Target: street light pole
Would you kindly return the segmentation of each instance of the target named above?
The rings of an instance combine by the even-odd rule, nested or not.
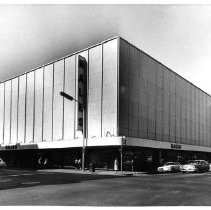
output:
[[[83,104],[83,141],[82,145],[83,143],[82,148],[82,170],[84,173],[85,169],[85,158],[86,142],[85,144],[86,138],[86,108],[85,106],[87,105]],[[60,95],[71,101],[73,101],[73,100],[80,104],[82,103],[78,101],[68,94],[62,91],[61,90]]]

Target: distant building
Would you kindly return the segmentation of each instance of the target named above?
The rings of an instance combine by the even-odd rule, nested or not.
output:
[[[186,159],[211,159],[211,96],[189,82],[162,64],[120,37],[115,37],[96,45],[67,56],[1,83],[0,88],[0,155],[11,165],[35,166],[40,158],[48,158],[48,163],[55,165],[70,166],[75,164],[75,160],[82,157],[82,147],[86,148],[85,157],[85,166],[92,162],[99,168],[113,168],[115,157],[121,163],[121,152],[122,150],[123,170],[131,170],[133,164],[134,170],[148,170],[163,161],[182,161]],[[86,121],[83,120],[82,108],[78,102],[68,100],[60,95],[61,90],[82,103],[85,91],[87,94],[87,106]],[[83,122],[86,122],[86,138],[83,142]],[[82,80],[87,76],[87,83]]]

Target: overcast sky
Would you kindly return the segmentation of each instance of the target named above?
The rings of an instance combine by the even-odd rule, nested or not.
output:
[[[0,5],[0,81],[2,81],[71,53],[97,43],[114,36],[119,35],[135,45],[205,91],[211,94],[211,5],[105,5]]]

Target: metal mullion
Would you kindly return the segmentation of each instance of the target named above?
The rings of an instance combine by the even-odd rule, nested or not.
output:
[[[148,78],[149,74],[148,76],[149,72],[149,69],[148,71],[149,67],[149,61],[147,58],[146,62],[147,66],[146,64],[147,67],[146,70],[147,68],[146,73],[147,71],[146,76],[147,76],[146,81],[146,91],[147,95],[146,93],[147,101],[146,100],[147,104],[147,107],[146,105],[147,111],[146,109],[147,113],[147,119],[146,117],[147,123],[147,133],[146,137],[148,140],[149,136],[149,91],[148,93],[149,86],[148,88],[149,84]]]
[[[177,141],[177,110],[176,112],[177,108],[177,100],[176,87],[177,87],[176,83],[177,83],[176,77],[174,74],[175,88],[174,94],[175,96],[175,144]]]
[[[54,122],[53,117],[54,109],[53,111],[54,105],[54,73],[55,63],[53,63],[53,78],[52,91],[52,135],[51,139],[53,142],[53,120]]]
[[[137,131],[138,129],[138,133],[137,137],[139,138],[139,131],[140,117],[139,118],[140,112],[140,107],[139,103],[140,95],[140,84],[139,82],[138,89],[138,127]],[[141,68],[140,65],[141,67],[140,62],[141,64],[140,59],[141,61],[140,57],[141,59],[140,52],[138,49],[139,66],[138,70],[139,68],[138,75],[138,79],[140,82],[140,74]],[[155,125],[155,130],[156,128],[156,123]],[[156,136],[155,137],[156,139]]]
[[[18,90],[17,103],[17,139],[16,140],[18,144],[18,131],[19,127],[18,124],[19,110],[19,76],[18,78]]]
[[[117,41],[117,136],[119,136],[120,127],[119,126],[119,69],[120,63],[119,65],[120,59],[120,39],[118,36]]]
[[[27,82],[28,78],[27,80],[28,74],[26,74],[26,79],[25,83],[26,81],[25,86],[25,117],[24,130],[24,143],[26,143],[26,120],[27,106]]]
[[[35,131],[35,85],[36,79],[35,81],[36,77],[35,79],[36,75],[36,71],[34,71],[34,94],[33,107],[33,124],[32,128],[33,126],[33,131],[32,142],[34,142],[34,137],[35,133],[34,129]]]
[[[77,109],[76,105],[76,101],[74,101],[74,140],[76,137],[76,107]],[[75,93],[74,98],[76,98],[76,90],[77,88],[76,83],[77,77],[76,79],[77,74],[76,76],[77,71],[76,73],[77,65],[77,59],[78,55],[75,55]]]
[[[87,145],[88,129],[88,109],[89,93],[89,50],[87,50],[87,68],[85,73],[86,77],[86,88],[85,86],[86,92],[86,106],[85,119],[83,119],[85,122],[86,123],[85,128],[86,128],[85,133],[85,135],[86,147]]]
[[[45,71],[45,67],[42,68],[43,78],[43,92],[42,96],[43,94],[42,101],[42,140],[43,142],[44,131],[43,133],[44,127],[44,90],[45,92],[44,85]]]
[[[62,140],[64,140],[64,97],[62,97],[63,99],[63,113],[62,116],[63,114],[62,119]],[[65,92],[65,75],[66,67],[65,69],[66,65],[65,67],[66,63],[64,58],[64,69],[63,74],[64,72],[63,77],[63,92]]]
[[[4,140],[5,134],[5,130],[4,132],[5,128],[5,82],[4,85],[4,108],[3,121],[3,145],[5,142],[4,143],[5,138]]]
[[[171,77],[169,69],[168,71],[167,69],[168,73],[168,91],[166,92],[168,92],[169,106],[169,111],[168,109],[169,113],[169,126],[168,124],[169,128],[169,142],[171,142],[171,134],[170,136],[171,132],[171,118],[170,105],[171,107],[170,101],[171,103],[170,97],[171,93],[170,92],[170,79]]]
[[[102,43],[101,47],[102,45],[102,50],[101,48],[102,54],[102,72],[101,79],[102,77],[101,86],[101,137],[103,137],[103,80],[104,66],[104,62],[103,64],[104,60],[104,56],[103,58],[104,54],[103,49],[104,49],[104,45]]]
[[[157,68],[159,66],[155,65],[155,82],[154,80],[155,84],[154,82],[155,93],[154,91],[155,95],[154,93],[155,107],[155,119],[154,117],[155,121],[155,126],[154,133],[155,131],[154,140],[157,140],[156,123],[157,123],[157,111],[156,106],[157,108],[157,102],[156,104],[157,100],[157,96],[156,98],[157,94],[156,95],[157,91],[157,88],[158,90],[156,82],[157,81],[157,77],[158,73]],[[139,98],[139,93],[138,96]]]
[[[9,139],[9,144],[11,144],[11,128],[12,114],[12,80],[10,80],[11,82],[10,83],[11,87],[11,91],[9,92],[11,92],[10,99],[10,126]]]
[[[128,89],[128,136],[130,136],[130,99],[129,101],[130,89],[129,78],[131,69],[129,68],[131,68],[130,55],[130,46],[132,45],[128,44],[128,50],[127,48],[128,52],[129,61],[128,68],[129,66],[128,70],[129,69],[127,81]]]

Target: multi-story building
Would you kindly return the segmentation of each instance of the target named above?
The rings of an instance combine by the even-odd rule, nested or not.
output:
[[[123,170],[130,170],[131,160],[135,166],[136,170],[142,170],[157,164],[162,160],[179,160],[198,158],[209,159],[211,152],[211,97],[206,93],[136,47],[119,37],[115,37],[101,43],[24,73],[0,84],[0,155],[6,159],[10,165],[35,165],[40,156],[47,157],[51,164],[74,165],[75,159],[82,157],[82,148],[85,149],[85,166],[92,162],[99,167],[112,168],[115,157],[119,159],[119,163],[123,160]],[[81,114],[84,109],[80,107],[81,96],[85,94],[80,83],[81,73],[87,79],[85,89],[87,93],[87,103],[85,117]],[[76,99],[71,101],[60,95],[61,90]]]

